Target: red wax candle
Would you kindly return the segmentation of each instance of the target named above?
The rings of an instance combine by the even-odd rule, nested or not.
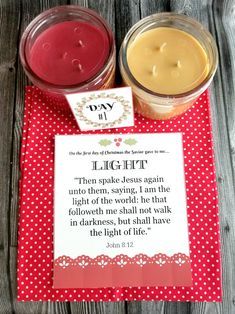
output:
[[[28,26],[24,32],[20,44],[20,58],[25,71],[31,81],[48,95],[57,96],[63,96],[66,94],[113,87],[114,82],[115,64],[115,45],[112,31],[103,18],[91,9],[70,5],[53,8],[42,13],[33,20]]]
[[[29,63],[33,71],[42,79],[52,84],[59,85],[70,85],[79,84],[90,79],[99,72],[107,60],[109,53],[109,43],[107,35],[102,29],[86,22],[74,21],[66,21],[53,25],[40,34],[34,43],[30,51],[29,58]]]

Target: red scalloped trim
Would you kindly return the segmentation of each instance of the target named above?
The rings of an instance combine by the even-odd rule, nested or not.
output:
[[[119,287],[126,286],[185,286],[192,286],[191,268],[189,256],[182,253],[178,253],[171,256],[165,254],[159,253],[151,257],[145,254],[140,253],[132,257],[122,254],[116,256],[112,258],[106,255],[99,255],[94,258],[84,255],[79,256],[74,259],[68,256],[59,256],[54,262],[54,288],[86,288],[111,287],[115,286]]]
[[[174,263],[180,267],[184,264],[190,262],[190,257],[182,253],[178,253],[171,256],[165,254],[159,253],[151,257],[145,254],[140,253],[132,257],[122,254],[116,256],[112,258],[107,255],[100,255],[94,258],[92,258],[86,255],[82,255],[75,258],[74,259],[68,256],[63,255],[55,259],[54,263],[55,265],[64,269],[71,266],[75,266],[83,268],[90,266],[99,266],[103,268],[109,265],[117,265],[121,267],[126,267],[124,266],[136,264],[141,267],[148,264],[155,264],[162,268],[165,265]]]

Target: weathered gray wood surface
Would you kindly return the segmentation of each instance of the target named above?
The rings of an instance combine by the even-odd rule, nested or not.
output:
[[[95,313],[119,314],[126,313],[133,314],[144,313],[148,314],[157,313],[190,313],[231,314],[235,313],[235,202],[234,176],[235,156],[235,79],[235,0],[112,0],[0,0],[0,179],[0,313],[20,313],[24,314],[37,313]],[[16,301],[16,267],[17,233],[18,186],[19,174],[19,153],[21,137],[23,108],[24,86],[28,83],[18,59],[18,46],[21,33],[32,18],[47,8],[66,3],[77,4],[90,7],[100,12],[109,22],[115,32],[118,48],[128,28],[141,18],[154,12],[169,11],[175,11],[195,17],[208,27],[218,42],[220,60],[219,67],[211,89],[211,98],[215,154],[219,192],[222,248],[223,278],[223,303],[180,303],[158,302],[75,303],[51,303],[47,302],[21,303]]]

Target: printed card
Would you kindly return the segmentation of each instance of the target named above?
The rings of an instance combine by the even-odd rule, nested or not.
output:
[[[190,286],[192,282],[190,264],[184,166],[182,138],[182,133],[162,133],[158,134],[92,135],[56,136],[55,143],[55,177],[54,212],[54,288],[84,288],[107,287],[146,286]]]

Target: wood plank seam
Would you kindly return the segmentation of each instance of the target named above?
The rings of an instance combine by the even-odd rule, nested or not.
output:
[[[14,180],[13,175],[13,166],[12,168],[13,162],[14,146],[15,138],[14,134],[15,124],[15,119],[16,119],[15,115],[16,109],[15,111],[16,105],[16,93],[18,82],[17,84],[17,79],[18,65],[17,58],[19,54],[20,31],[21,27],[22,19],[22,4],[20,0],[19,8],[18,31],[17,41],[17,45],[16,58],[14,63],[15,73],[14,104],[13,113],[14,111],[12,127],[12,131],[13,137],[12,135],[11,150],[10,162],[11,164],[10,177],[9,188],[10,186],[9,193],[9,198],[8,229],[8,239],[10,242],[11,236],[11,211],[13,199],[13,192],[14,190],[12,184]],[[13,293],[13,289],[17,289],[11,285],[10,265],[10,257],[11,259],[10,252],[10,247],[8,248],[7,257],[8,262],[7,265],[7,269],[9,284],[9,293],[11,298],[11,302],[12,310],[14,313],[13,296],[16,293]],[[12,275],[16,277],[16,273]]]

